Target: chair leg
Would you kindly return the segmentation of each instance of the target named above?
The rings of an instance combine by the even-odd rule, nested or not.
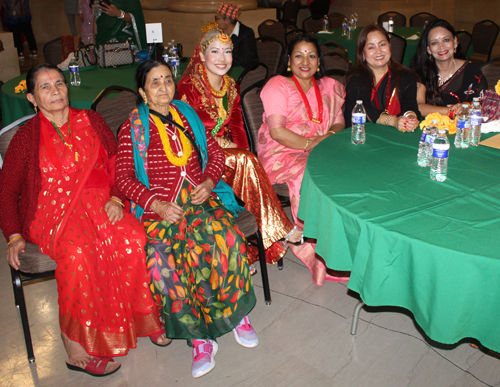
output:
[[[282,258],[277,261],[277,265],[279,270],[283,270],[283,258]]]
[[[350,330],[351,335],[355,335],[357,331],[358,323],[359,319],[359,315],[362,308],[365,304],[363,301],[359,301],[357,305],[355,307],[353,314],[353,318],[352,322],[351,331]]]
[[[28,361],[31,363],[35,362],[35,358],[33,349],[31,336],[25,301],[23,289],[19,271],[15,270],[11,266],[11,273],[13,282],[14,294],[16,304],[19,308],[24,335],[27,353],[28,357]]]
[[[264,294],[266,305],[270,305],[272,301],[271,298],[269,282],[267,268],[267,263],[265,257],[265,251],[263,243],[262,236],[259,229],[256,234],[257,236],[257,241],[259,254],[259,258]]]

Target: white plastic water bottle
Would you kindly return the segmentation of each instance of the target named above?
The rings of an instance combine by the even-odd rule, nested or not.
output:
[[[327,15],[324,15],[322,23],[322,31],[328,31],[329,27],[329,20]]]
[[[346,36],[347,35],[348,23],[349,23],[347,18],[344,18],[343,22],[342,23],[342,36]]]
[[[356,13],[352,14],[354,15],[354,30],[358,29],[357,28],[358,18],[358,14]]]
[[[470,136],[471,132],[470,130],[471,126],[471,122],[468,109],[468,104],[463,104],[456,119],[456,133],[455,140],[454,144],[456,148],[468,148],[470,143]]]
[[[438,130],[438,135],[434,141],[433,144],[432,162],[431,164],[430,175],[431,179],[439,182],[443,182],[447,177],[448,156],[450,144],[446,136],[446,131],[444,128]]]
[[[348,40],[352,40],[353,25],[354,24],[350,22],[352,21],[349,21],[347,27],[347,34],[346,39]]]
[[[365,143],[365,137],[366,137],[365,133],[366,113],[363,105],[362,100],[357,100],[352,112],[352,125],[351,142],[356,145]]]
[[[162,54],[162,58],[165,63],[169,63],[169,46],[166,47],[165,46]]]
[[[470,110],[471,130],[471,139],[470,144],[474,146],[478,146],[481,136],[481,130],[482,120],[481,107],[479,101],[474,98],[473,106]]]
[[[394,22],[391,16],[388,21],[388,31],[389,33],[393,33],[394,31]]]
[[[169,60],[172,70],[172,75],[175,79],[181,75],[179,73],[180,59],[177,52],[177,47],[173,43],[171,50],[169,58]]]
[[[69,66],[70,76],[70,82],[71,86],[80,86],[81,83],[79,71],[79,66],[74,56],[73,57],[69,63],[68,68]]]
[[[423,130],[419,145],[418,153],[417,158],[418,165],[422,167],[426,167],[431,165],[432,149],[432,145],[437,134],[437,127],[438,121],[432,119],[432,124],[425,128]]]

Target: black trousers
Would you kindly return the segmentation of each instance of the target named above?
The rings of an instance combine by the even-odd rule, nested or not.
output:
[[[22,36],[21,33],[24,33],[28,43],[30,51],[37,50],[37,46],[36,42],[31,25],[31,21],[24,22],[20,22],[15,24],[5,24],[8,28],[13,34],[14,44],[17,49],[19,54],[23,52]]]

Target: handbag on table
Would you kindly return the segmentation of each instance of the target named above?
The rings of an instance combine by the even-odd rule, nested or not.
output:
[[[96,65],[98,64],[98,58],[96,50],[94,44],[89,44],[73,52],[76,60],[77,60],[79,67],[84,67]]]
[[[500,120],[500,95],[498,95],[494,89],[487,89],[484,93],[481,112],[484,120],[487,122],[495,121],[496,120]]]
[[[104,43],[100,45],[98,50],[99,66],[102,67],[115,67],[119,66],[128,65],[134,63],[134,55],[132,51],[131,46],[129,41],[122,42]]]

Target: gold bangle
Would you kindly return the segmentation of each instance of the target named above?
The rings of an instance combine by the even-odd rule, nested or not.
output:
[[[15,237],[7,243],[7,246],[9,246],[15,241],[23,237],[21,236],[23,235],[19,235]]]
[[[305,151],[309,144],[309,139],[306,139],[306,144],[303,149]]]
[[[329,130],[327,133],[335,134],[337,133],[333,130]]]
[[[406,112],[405,112],[403,116],[406,117],[412,116],[416,118],[417,118],[417,114],[413,111],[408,111]]]
[[[123,207],[125,207],[123,203],[119,200],[112,197],[110,197],[110,201],[111,200],[117,203]]]
[[[389,122],[392,118],[392,115],[387,114],[387,116],[384,121],[383,125],[388,125],[388,120]]]

